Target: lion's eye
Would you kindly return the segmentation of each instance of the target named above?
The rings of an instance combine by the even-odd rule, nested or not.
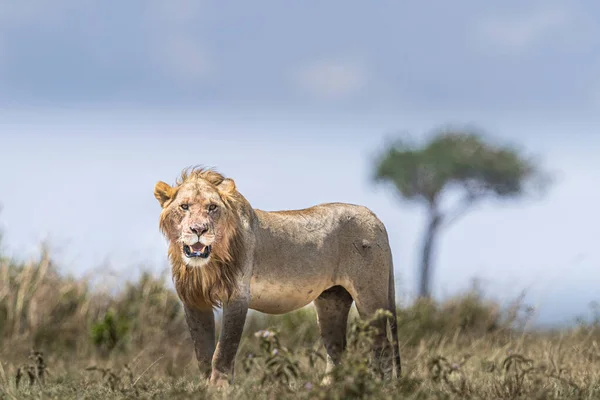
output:
[[[208,210],[210,211],[214,211],[217,207],[215,204],[211,204],[208,206]]]
[[[180,205],[181,209],[186,210],[190,209],[189,208],[189,205],[187,204],[182,204]]]

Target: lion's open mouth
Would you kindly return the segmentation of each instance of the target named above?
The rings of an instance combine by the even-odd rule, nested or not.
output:
[[[211,252],[211,245],[206,246],[199,242],[191,246],[187,245],[183,245],[183,251],[186,257],[191,258],[197,257],[204,258],[208,258]]]

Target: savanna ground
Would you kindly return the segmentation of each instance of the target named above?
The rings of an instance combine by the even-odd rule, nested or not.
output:
[[[323,387],[319,386],[325,365],[313,306],[288,315],[270,316],[254,313],[249,316],[236,363],[236,384],[226,392],[213,391],[199,380],[191,342],[180,304],[165,276],[142,275],[138,280],[116,288],[92,285],[93,279],[76,279],[61,274],[46,252],[33,262],[0,259],[0,399],[202,398],[333,399],[367,398],[438,399],[468,398],[479,399],[600,399],[600,322],[580,323],[562,331],[532,331],[525,328],[529,312],[518,300],[506,307],[487,301],[475,290],[440,304],[424,301],[399,309],[399,328],[403,373],[401,381],[383,382],[369,372],[367,352],[370,333],[352,311],[348,347],[343,367],[336,372],[334,385]]]

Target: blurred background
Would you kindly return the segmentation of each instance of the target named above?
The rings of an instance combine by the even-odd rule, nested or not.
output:
[[[600,5],[591,1],[571,2],[547,1],[484,3],[472,0],[444,3],[427,1],[381,2],[377,6],[334,1],[224,3],[213,1],[133,1],[121,3],[66,0],[0,1],[0,217],[2,254],[13,260],[36,259],[44,242],[63,275],[136,278],[143,268],[157,274],[167,268],[166,243],[158,230],[159,207],[152,190],[158,179],[172,183],[184,167],[199,164],[213,167],[232,179],[255,208],[267,210],[301,208],[328,201],[357,203],[371,208],[387,225],[395,262],[398,304],[409,304],[419,294],[420,270],[429,214],[426,200],[403,201],[397,173],[381,185],[376,180],[379,166],[398,138],[409,136],[422,147],[447,130],[482,133],[488,142],[514,145],[554,178],[551,187],[540,196],[520,196],[518,202],[487,194],[451,226],[438,232],[432,259],[431,295],[439,301],[470,288],[475,278],[486,296],[506,303],[524,291],[527,303],[535,307],[537,325],[571,324],[597,298],[600,254],[593,248],[600,234],[600,187],[597,183],[599,137],[595,133],[600,117],[600,27],[597,22]],[[465,188],[449,186],[442,206],[451,208]],[[396,170],[406,170],[406,164],[396,164]]]

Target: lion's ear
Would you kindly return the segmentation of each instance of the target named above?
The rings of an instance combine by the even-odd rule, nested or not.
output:
[[[173,188],[165,182],[160,181],[156,183],[154,190],[154,194],[156,198],[159,202],[162,208],[164,204],[170,200],[171,200],[173,193]]]
[[[236,187],[235,183],[232,179],[228,178],[225,178],[217,187],[218,189],[221,193],[229,195],[233,193],[236,189]]]

